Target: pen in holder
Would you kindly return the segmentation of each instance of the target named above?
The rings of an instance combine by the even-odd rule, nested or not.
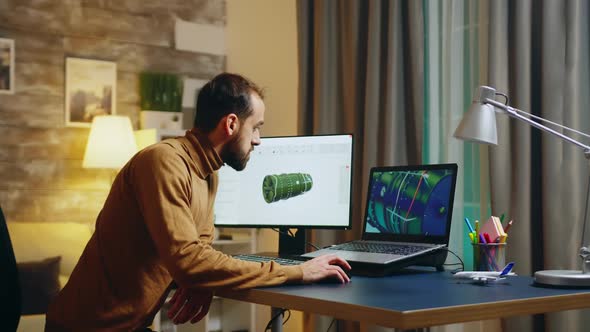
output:
[[[504,268],[505,264],[505,257],[506,243],[472,243],[473,251],[473,255],[474,271],[500,271]]]

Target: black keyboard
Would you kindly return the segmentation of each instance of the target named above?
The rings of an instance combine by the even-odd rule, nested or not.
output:
[[[231,257],[238,259],[247,261],[258,262],[267,262],[274,261],[281,265],[298,265],[304,262],[304,260],[291,259],[285,258],[281,258],[251,254],[238,254]]]
[[[331,250],[342,250],[359,252],[378,253],[401,255],[409,255],[429,248],[424,246],[409,245],[405,245],[372,243],[354,242],[349,242],[351,243],[346,243],[332,247]]]

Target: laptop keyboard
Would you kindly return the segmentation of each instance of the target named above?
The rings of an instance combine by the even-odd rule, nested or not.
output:
[[[253,254],[238,254],[231,257],[238,259],[247,261],[258,262],[267,262],[274,261],[281,265],[298,265],[304,262],[304,260],[300,260],[283,258],[272,257]]]
[[[403,245],[389,244],[354,242],[346,243],[329,248],[332,250],[342,250],[359,252],[376,253],[390,254],[401,255],[410,255],[414,253],[428,249],[428,247],[421,246],[407,245]]]

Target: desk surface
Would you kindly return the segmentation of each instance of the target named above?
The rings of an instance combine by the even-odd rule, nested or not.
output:
[[[224,292],[218,295],[227,298],[278,307],[331,316],[339,319],[369,323],[382,326],[406,329],[511,316],[543,313],[573,309],[590,308],[590,289],[565,289],[545,288],[534,286],[532,277],[509,277],[506,282],[490,284],[482,286],[454,279],[449,272],[425,272],[421,271],[380,278],[354,276],[349,284],[332,284],[288,285],[240,291]]]

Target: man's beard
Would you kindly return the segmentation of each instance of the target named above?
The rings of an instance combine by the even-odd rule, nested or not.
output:
[[[235,137],[227,144],[221,156],[223,161],[228,165],[237,171],[241,171],[245,168],[247,163],[249,159],[250,151],[244,152],[240,151],[240,147],[238,143],[238,137]]]

